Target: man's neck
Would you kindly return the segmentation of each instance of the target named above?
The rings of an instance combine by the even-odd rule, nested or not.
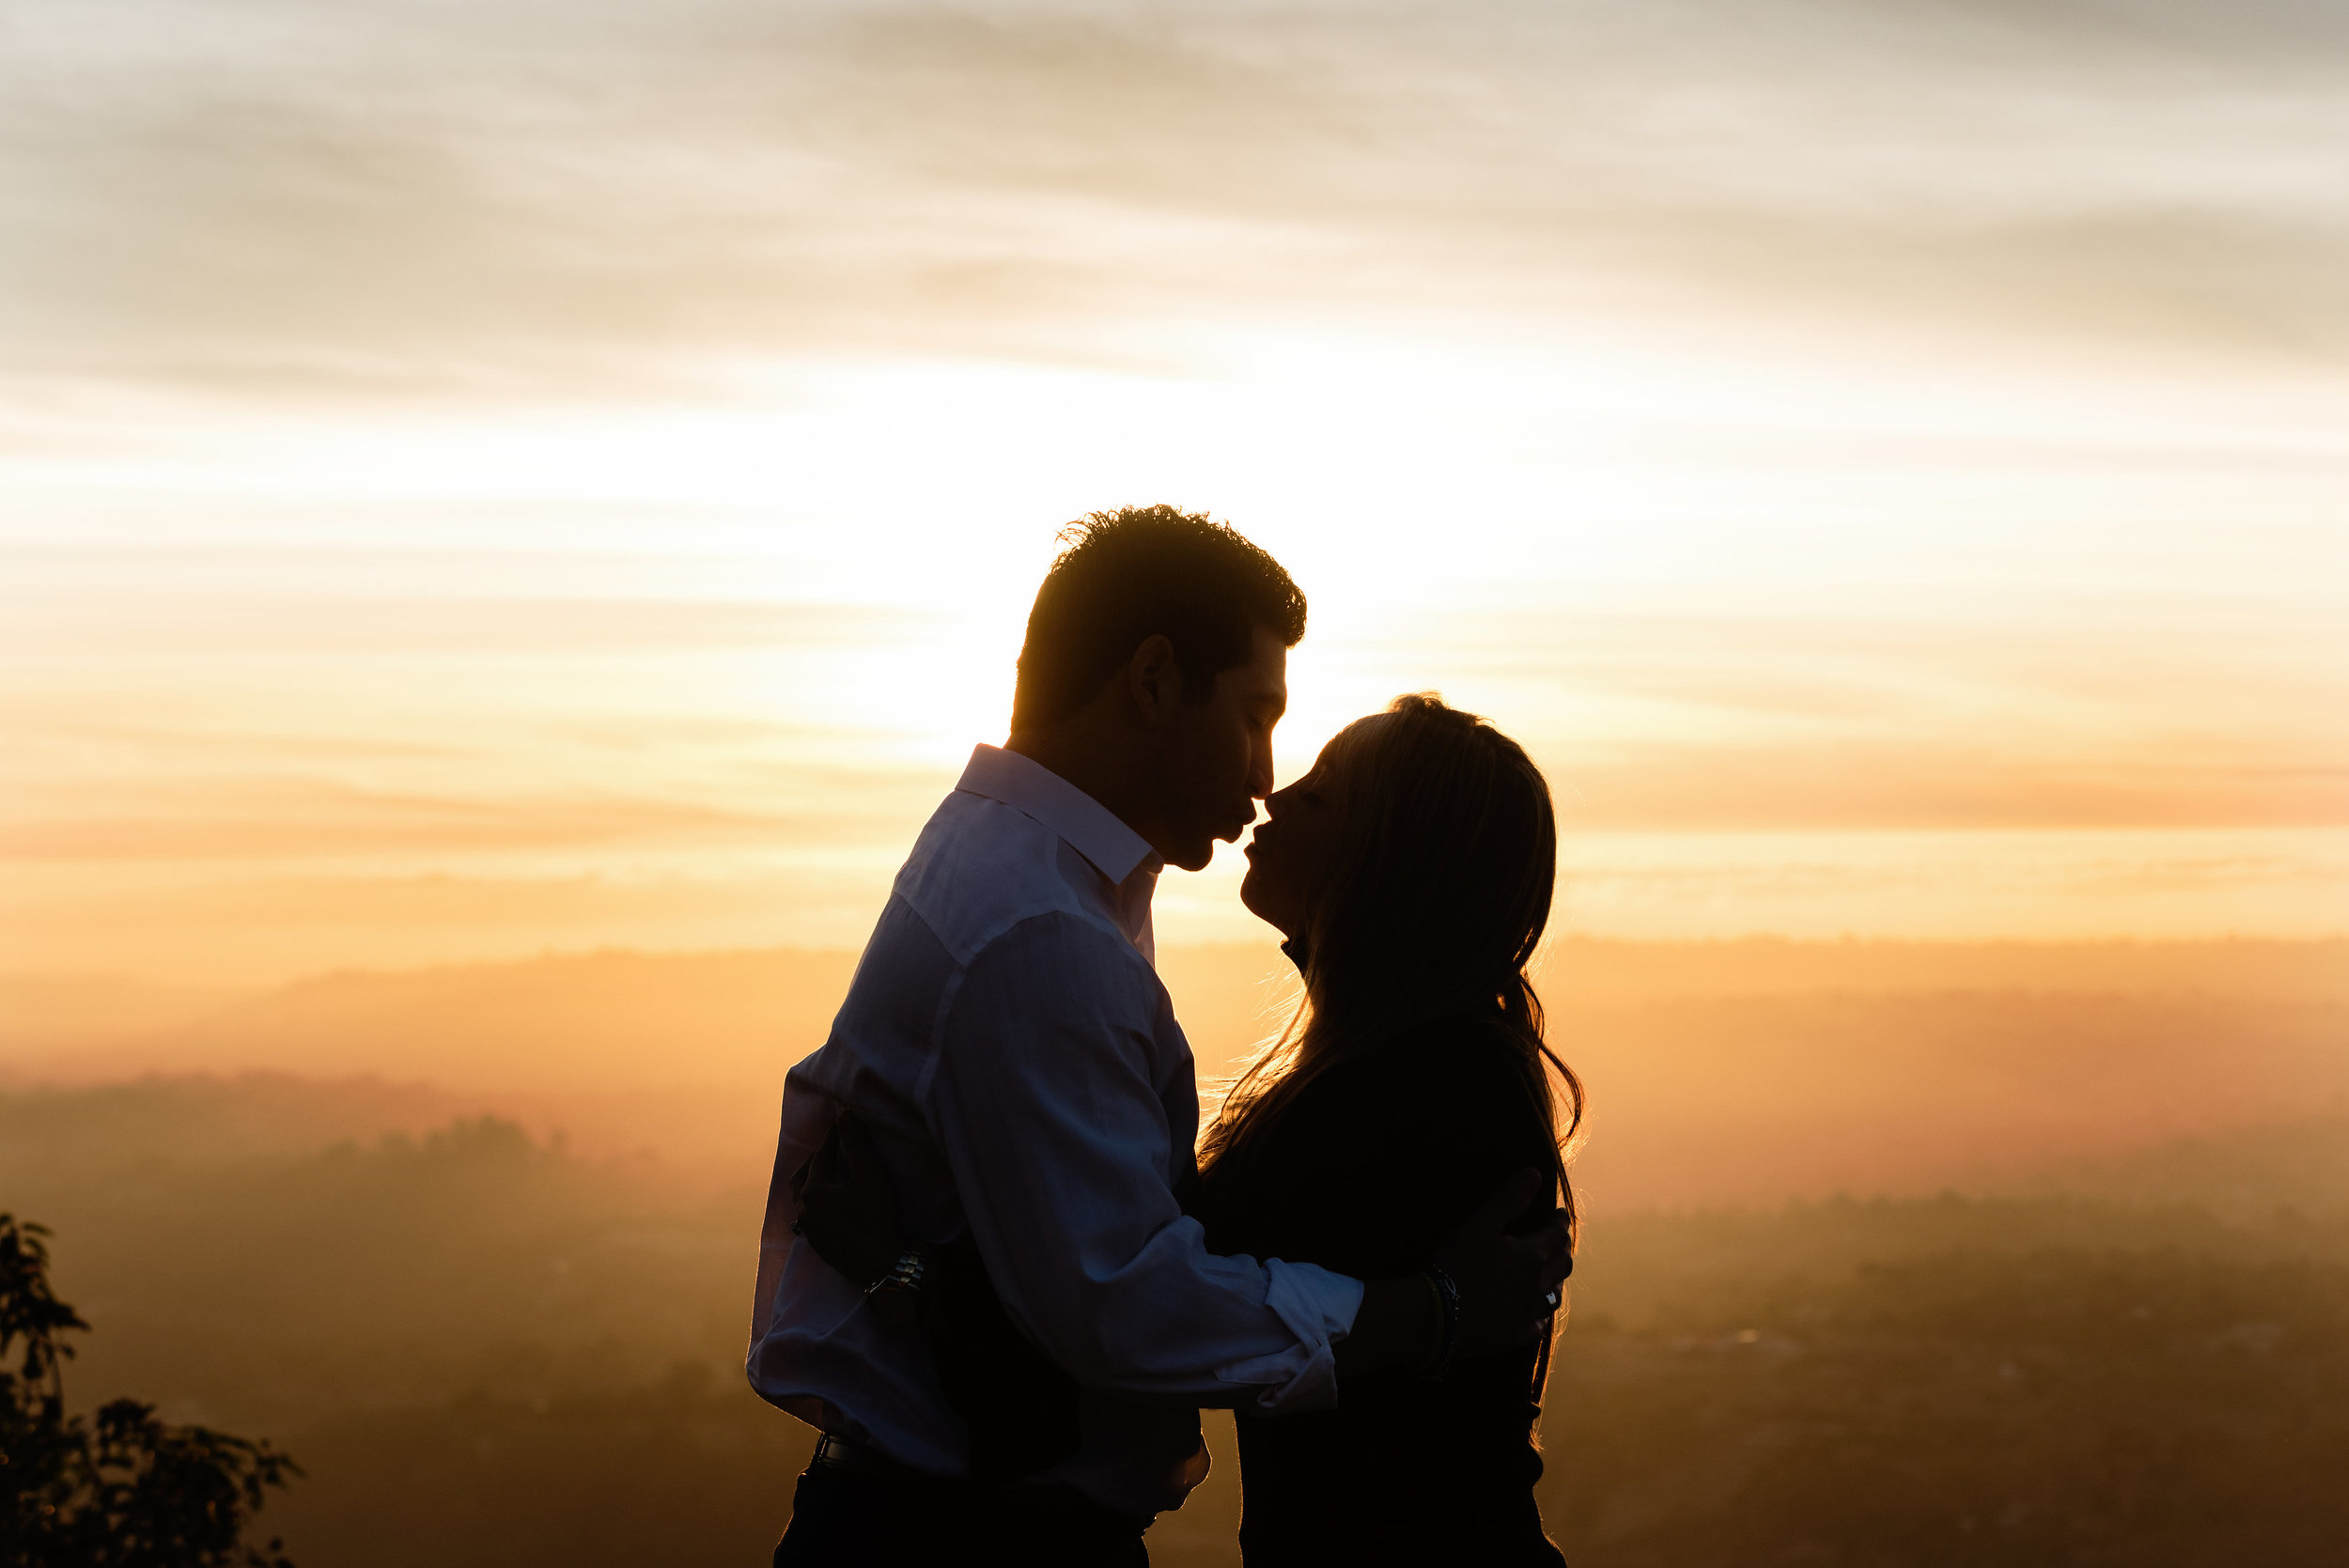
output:
[[[1014,731],[1006,739],[1003,748],[1028,758],[1085,793],[1145,840],[1152,837],[1137,808],[1142,796],[1130,750],[1095,733],[1088,727],[1056,726],[1048,729]]]

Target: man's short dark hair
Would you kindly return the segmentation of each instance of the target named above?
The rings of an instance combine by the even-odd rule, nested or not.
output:
[[[1163,633],[1171,641],[1189,700],[1205,701],[1220,672],[1249,661],[1259,626],[1293,647],[1304,634],[1307,608],[1304,597],[1277,560],[1226,525],[1162,505],[1094,513],[1062,531],[1064,546],[1035,597],[1020,655],[1012,724],[1014,731],[1052,723],[1083,707],[1147,637]]]

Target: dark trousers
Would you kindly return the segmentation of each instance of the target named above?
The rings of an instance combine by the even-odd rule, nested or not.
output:
[[[774,1568],[933,1568],[946,1563],[987,1562],[1050,1568],[1146,1568],[1148,1557],[1141,1536],[1148,1521],[1120,1515],[1066,1488],[978,1483],[914,1475],[818,1466],[801,1476],[789,1525],[773,1556]]]

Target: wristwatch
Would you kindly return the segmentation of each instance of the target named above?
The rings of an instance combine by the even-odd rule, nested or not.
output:
[[[904,1250],[892,1267],[865,1288],[866,1298],[880,1320],[894,1327],[915,1327],[926,1319],[927,1266],[926,1257],[917,1248]]]

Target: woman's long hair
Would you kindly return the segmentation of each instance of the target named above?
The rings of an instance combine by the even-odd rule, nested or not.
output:
[[[1522,748],[1477,716],[1449,706],[1432,692],[1398,696],[1386,711],[1356,722],[1333,739],[1346,791],[1343,840],[1329,884],[1316,891],[1302,941],[1289,944],[1303,975],[1303,999],[1283,1032],[1239,1074],[1201,1140],[1202,1165],[1244,1168],[1315,1080],[1339,1063],[1450,1020],[1480,1020],[1517,1062],[1531,1099],[1548,1119],[1560,1203],[1575,1214],[1564,1163],[1583,1111],[1581,1083],[1546,1042],[1543,1008],[1525,970],[1548,925],[1555,883],[1556,828],[1548,783]]]

